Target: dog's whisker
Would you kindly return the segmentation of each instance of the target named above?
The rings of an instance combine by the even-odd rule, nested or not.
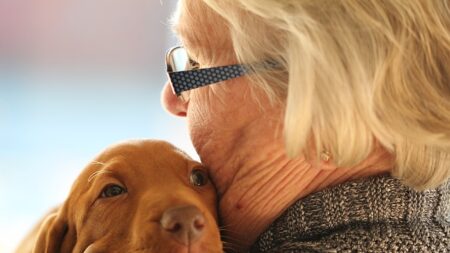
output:
[[[105,163],[97,161],[94,161],[90,163],[93,165],[105,165]]]
[[[224,240],[222,237],[223,246],[226,248],[230,248],[232,249],[239,248],[236,246],[241,245],[246,245],[246,242],[245,242],[241,240],[228,239]]]
[[[235,223],[229,223],[225,225],[222,225],[222,224],[218,227],[222,228],[226,228],[236,225],[238,225],[238,222],[233,222]]]
[[[220,229],[218,230],[225,231],[231,231],[231,229],[232,231],[231,226],[225,226],[227,227],[222,226],[218,228]]]
[[[109,173],[112,173],[112,171],[104,169],[96,171],[95,172],[91,174],[88,178],[88,183],[90,183],[96,176]]]
[[[230,230],[230,226],[225,226],[227,227],[223,226],[221,227],[219,227],[219,229],[224,230]]]
[[[221,239],[223,244],[223,248],[225,252],[230,253],[234,253],[239,252],[237,245],[244,244],[244,241],[237,239],[237,233],[236,233],[229,229],[230,225],[225,225],[227,226],[220,226],[219,229],[221,235]]]
[[[235,237],[234,237],[230,235],[222,235],[221,237],[224,239],[229,239],[236,240]]]
[[[237,250],[232,248],[223,248],[224,252],[228,253],[237,252]]]
[[[224,247],[233,247],[234,245],[228,242],[223,241],[225,242],[223,242]]]
[[[229,230],[223,229],[219,229],[219,233],[220,231],[221,235],[226,236],[231,238],[236,237],[240,237],[237,233]]]
[[[238,234],[232,230],[225,228],[219,228],[220,233],[221,232],[224,232],[229,235],[239,236],[238,235]]]
[[[230,239],[232,240],[228,240],[227,244],[233,246],[237,245],[241,245],[245,244],[245,242],[240,240],[234,240]]]
[[[237,239],[239,238],[235,236],[225,235],[221,234],[221,238],[222,240],[225,244],[234,245],[239,244],[243,244],[245,243],[244,240]]]
[[[235,245],[229,244],[224,244],[223,247],[225,249],[230,249],[235,250],[236,249]]]
[[[226,246],[224,244],[223,248],[224,252],[229,252],[227,253],[234,252],[238,252],[237,248],[230,245]]]

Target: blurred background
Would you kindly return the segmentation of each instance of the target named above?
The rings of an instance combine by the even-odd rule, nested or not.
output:
[[[177,0],[0,0],[0,253],[13,252],[17,244],[38,219],[51,208],[64,200],[72,183],[81,170],[92,158],[106,147],[119,141],[137,138],[154,138],[167,140],[187,151],[193,158],[198,159],[190,143],[184,120],[168,115],[160,105],[160,92],[166,80],[164,58],[166,49],[176,44],[176,38],[171,34],[169,19]]]

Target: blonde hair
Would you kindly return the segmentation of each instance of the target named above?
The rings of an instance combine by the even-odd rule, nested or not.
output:
[[[448,0],[429,0],[425,1],[405,0],[360,0],[202,0],[210,7],[222,16],[228,24],[234,50],[239,62],[252,63],[266,59],[272,59],[280,63],[285,69],[288,77],[264,72],[252,76],[253,83],[263,89],[273,101],[283,101],[286,105],[284,131],[287,151],[290,156],[295,156],[303,152],[312,136],[319,155],[323,150],[330,151],[337,166],[353,166],[365,159],[374,148],[374,139],[395,156],[394,175],[417,189],[436,187],[450,177],[450,8]]]

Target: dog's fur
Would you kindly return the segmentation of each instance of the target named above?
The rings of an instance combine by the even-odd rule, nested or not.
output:
[[[128,253],[203,252],[222,252],[222,245],[217,224],[216,201],[215,189],[210,182],[202,186],[197,186],[190,183],[190,174],[195,169],[206,170],[201,164],[192,160],[185,154],[166,142],[149,140],[124,143],[109,148],[88,165],[74,183],[68,198],[58,210],[50,214],[43,222],[37,235],[33,253]],[[188,232],[189,238],[184,241],[177,240],[173,230],[179,229],[172,222],[169,229],[165,217],[169,211],[180,207],[198,210],[202,217],[201,232],[194,240]],[[106,187],[112,184],[122,186],[126,192],[113,197],[102,197]]]

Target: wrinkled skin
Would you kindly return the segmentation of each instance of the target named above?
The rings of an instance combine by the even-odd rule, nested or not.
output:
[[[217,225],[216,198],[214,186],[210,182],[202,186],[196,186],[190,183],[189,177],[193,169],[207,170],[200,164],[192,160],[186,155],[167,143],[158,141],[137,141],[118,145],[108,149],[87,166],[75,182],[67,199],[59,211],[49,215],[41,227],[33,253],[67,253],[71,252],[92,253],[138,252],[143,253],[160,252],[222,252],[222,245]],[[185,245],[175,240],[172,234],[162,228],[160,221],[164,212],[172,207],[189,205],[197,207],[205,218],[204,232],[200,238],[192,243]],[[126,192],[113,197],[102,197],[105,186],[115,184],[126,188]]]

